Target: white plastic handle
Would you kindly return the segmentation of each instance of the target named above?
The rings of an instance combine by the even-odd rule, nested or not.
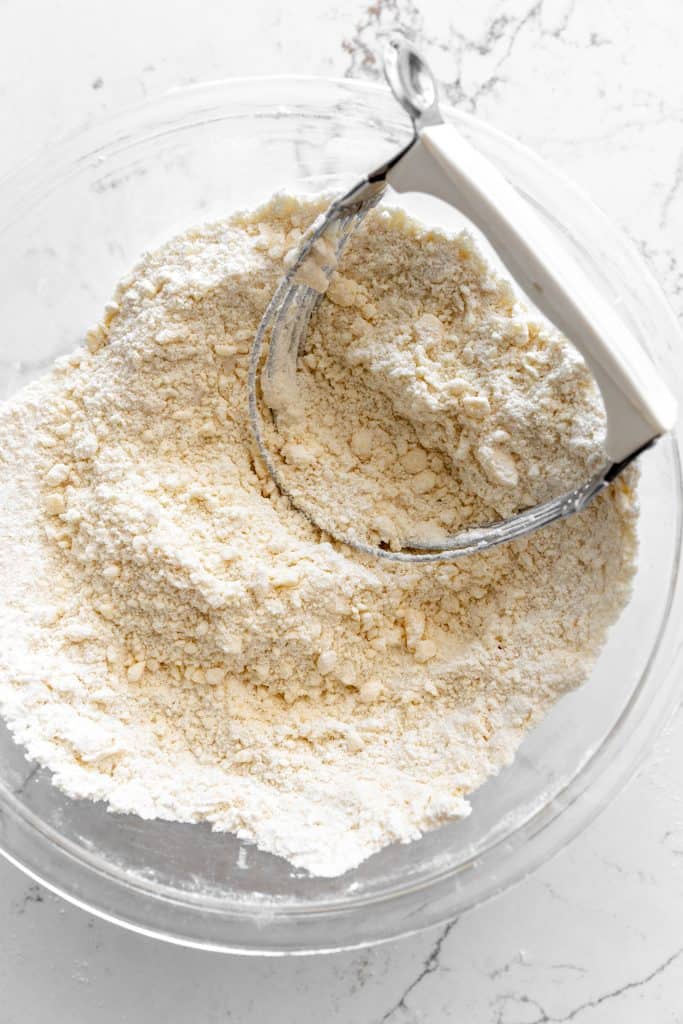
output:
[[[434,195],[458,209],[483,232],[523,291],[536,306],[580,351],[600,387],[607,415],[606,454],[610,461],[618,464],[658,436],[672,429],[676,420],[676,402],[638,342],[567,251],[563,250],[531,207],[492,164],[470,145],[453,126],[443,124],[422,128],[418,140],[386,176],[389,183],[398,192],[418,191]]]

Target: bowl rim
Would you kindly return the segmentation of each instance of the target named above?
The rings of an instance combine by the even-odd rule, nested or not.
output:
[[[472,908],[527,876],[586,828],[639,768],[652,742],[683,698],[680,688],[671,685],[683,659],[683,645],[672,653],[655,698],[644,707],[642,688],[656,661],[662,657],[661,641],[671,628],[673,608],[683,605],[680,568],[682,533],[680,500],[676,510],[676,548],[667,602],[654,645],[636,688],[601,743],[548,802],[472,859],[405,888],[305,905],[298,901],[271,904],[257,926],[264,944],[245,944],[188,934],[181,924],[150,925],[141,920],[134,906],[142,897],[173,907],[236,921],[255,921],[254,904],[240,912],[239,904],[210,906],[205,895],[194,897],[155,883],[155,891],[109,863],[104,886],[101,861],[57,832],[21,804],[5,784],[0,782],[0,854],[35,880],[82,909],[141,934],[182,945],[215,951],[261,955],[307,954],[357,948],[414,933]],[[64,177],[55,178],[55,164],[64,174],[76,173],[80,162],[171,132],[185,126],[176,119],[146,136],[136,134],[147,120],[156,124],[158,115],[184,103],[194,125],[208,121],[194,102],[196,98],[218,99],[227,91],[272,89],[269,106],[287,107],[287,91],[320,88],[342,89],[347,93],[387,100],[391,95],[385,86],[363,80],[304,75],[271,75],[218,79],[170,89],[161,96],[113,112],[62,136],[0,177],[0,234],[8,225],[2,199],[17,186],[21,196],[31,196],[44,182],[55,188]],[[361,910],[394,903],[409,893],[415,895],[426,890],[435,895],[427,910],[387,933],[330,945],[301,935],[270,945],[263,924],[275,925],[278,920],[300,926],[314,915],[342,922]],[[603,214],[589,196],[560,171],[518,141],[472,115],[443,104],[444,115],[464,127],[470,125],[500,141],[574,194],[622,249],[630,248],[632,257],[665,316],[668,311],[672,331],[680,335],[677,322],[654,277],[628,241]],[[513,870],[505,872],[484,891],[454,908],[447,892],[457,873],[484,865],[504,845],[518,854],[523,843],[533,843],[536,851]],[[119,914],[102,904],[110,889],[128,893],[128,912]],[[676,438],[670,440],[678,496],[683,492],[680,452]],[[70,876],[74,864],[97,878],[97,887]],[[621,748],[634,746],[626,764],[612,755],[617,732]],[[598,774],[601,779],[601,801],[591,799],[589,791]],[[626,738],[618,731],[630,716],[631,732]],[[410,126],[396,108],[396,124],[405,121],[407,135]],[[13,202],[12,213],[21,216],[22,203]],[[561,818],[564,825],[561,837],[556,826]],[[86,141],[105,139],[84,149]],[[232,116],[224,111],[219,120]],[[79,155],[74,169],[74,151]]]

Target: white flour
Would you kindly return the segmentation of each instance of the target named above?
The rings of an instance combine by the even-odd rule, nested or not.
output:
[[[628,595],[635,554],[635,508],[628,476],[581,514],[522,541],[452,564],[409,567],[381,563],[325,541],[277,492],[254,455],[246,415],[246,372],[251,339],[289,250],[321,206],[279,198],[260,211],[185,234],[145,257],[124,282],[86,346],[0,408],[0,702],[14,735],[69,794],[106,800],[111,809],[183,821],[209,821],[320,875],[340,874],[391,841],[409,841],[446,819],[468,814],[466,794],[510,760],[524,733],[560,694],[582,683]],[[422,230],[399,214],[375,212],[347,253],[313,324],[301,374],[307,419],[279,441],[293,481],[325,507],[350,512],[347,527],[376,541],[484,522],[585,479],[601,460],[603,412],[593,383],[575,351],[517,307],[508,285],[496,279],[467,240]]]

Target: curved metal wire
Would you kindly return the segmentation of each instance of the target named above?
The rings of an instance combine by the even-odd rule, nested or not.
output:
[[[331,205],[325,215],[317,221],[303,240],[289,269],[280,282],[264,314],[256,334],[251,353],[248,380],[248,400],[250,424],[260,455],[279,490],[309,522],[331,538],[360,552],[390,561],[420,563],[451,560],[484,550],[529,534],[553,522],[582,510],[614,479],[639,452],[620,464],[609,464],[583,485],[546,502],[519,512],[508,518],[433,541],[406,540],[399,550],[365,543],[336,530],[321,520],[305,501],[291,493],[281,469],[264,439],[264,423],[259,404],[268,405],[265,396],[279,391],[278,382],[295,376],[298,355],[311,316],[323,294],[296,278],[315,245],[334,225],[335,259],[321,269],[330,279],[343,248],[366,214],[379,200],[384,190],[382,183],[374,176],[374,182],[367,179]],[[268,407],[274,423],[278,414]],[[264,362],[264,350],[268,339],[268,348]]]

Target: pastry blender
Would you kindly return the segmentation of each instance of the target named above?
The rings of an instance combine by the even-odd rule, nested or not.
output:
[[[249,412],[251,426],[261,455],[274,482],[300,512],[332,538],[365,553],[401,562],[436,561],[464,556],[522,536],[556,520],[584,509],[632,460],[673,427],[676,416],[675,401],[649,359],[618,315],[570,256],[560,246],[532,208],[485,157],[470,146],[453,125],[444,122],[439,110],[435,83],[428,66],[408,41],[398,36],[387,43],[384,72],[395,97],[411,117],[415,134],[407,146],[331,204],[304,236],[266,310],[252,348],[249,377]],[[581,486],[535,507],[522,509],[507,519],[464,530],[436,540],[405,539],[398,550],[359,541],[335,530],[300,496],[290,494],[282,464],[265,441],[264,414],[276,424],[296,395],[297,360],[305,339],[308,322],[334,272],[344,246],[368,212],[380,201],[388,185],[398,192],[425,192],[453,205],[482,231],[528,299],[578,348],[600,388],[607,418],[604,468]]]

